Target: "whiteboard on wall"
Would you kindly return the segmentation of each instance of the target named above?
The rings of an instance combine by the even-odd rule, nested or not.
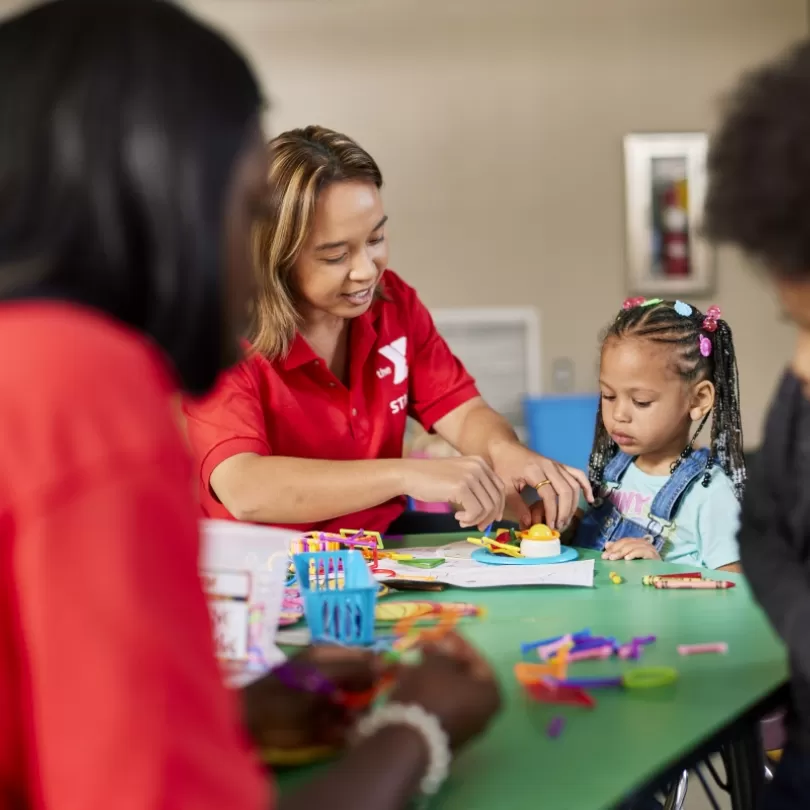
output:
[[[522,401],[525,394],[538,395],[541,391],[541,378],[540,316],[536,309],[529,307],[486,307],[482,308],[442,308],[431,310],[438,331],[475,379],[483,397],[493,408],[503,415],[518,429],[523,427],[524,421]]]

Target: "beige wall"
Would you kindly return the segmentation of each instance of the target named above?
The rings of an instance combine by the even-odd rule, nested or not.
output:
[[[545,385],[549,387],[553,358],[571,357],[579,390],[594,389],[598,332],[625,298],[624,264],[622,136],[629,131],[701,130],[713,126],[719,95],[744,68],[774,54],[808,30],[805,0],[496,0],[452,3],[448,0],[191,0],[190,6],[229,29],[253,57],[268,86],[273,107],[269,120],[271,132],[316,122],[349,132],[378,158],[386,178],[386,202],[391,219],[392,265],[416,286],[429,306],[533,304],[541,310]],[[720,304],[735,330],[742,376],[744,423],[749,446],[755,446],[768,397],[791,342],[789,329],[775,322],[773,306],[760,283],[734,254],[720,254],[717,293],[697,305]]]
[[[628,131],[700,130],[713,126],[719,95],[744,68],[779,51],[808,30],[804,0],[585,0],[420,1],[192,0],[191,7],[228,28],[255,60],[271,92],[270,131],[316,122],[347,131],[377,156],[386,177],[386,202],[391,217],[392,263],[433,306],[532,304],[541,310],[545,386],[555,357],[572,358],[578,391],[594,388],[598,331],[625,298],[621,138]],[[760,282],[732,252],[719,255],[718,288],[714,296],[735,329],[742,376],[744,422],[749,446],[757,444],[767,399],[791,342],[790,330],[774,321],[775,309]]]
[[[253,57],[269,89],[272,107],[268,121],[270,132],[317,122],[348,132],[377,156],[386,177],[386,202],[391,219],[392,265],[415,285],[430,306],[532,304],[541,310],[545,385],[555,357],[572,358],[578,391],[594,388],[598,332],[625,298],[621,136],[630,131],[700,130],[713,126],[718,98],[742,69],[774,54],[808,30],[805,0],[388,0],[189,0],[188,6],[229,30]],[[717,292],[708,303],[719,303],[735,330],[742,377],[744,421],[749,446],[758,443],[766,401],[791,342],[790,330],[774,321],[775,309],[761,284],[733,253],[720,254]],[[15,0],[0,0],[0,8],[21,5]]]

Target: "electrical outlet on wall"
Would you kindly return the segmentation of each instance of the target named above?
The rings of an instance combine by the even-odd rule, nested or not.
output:
[[[555,393],[569,393],[573,391],[574,387],[574,366],[572,360],[567,357],[562,357],[553,359],[552,368],[552,388]]]

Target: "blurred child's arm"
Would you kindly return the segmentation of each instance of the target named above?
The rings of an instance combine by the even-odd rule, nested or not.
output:
[[[769,486],[762,464],[758,461],[747,481],[747,494],[743,505],[739,538],[743,566],[753,592],[776,630],[789,648],[794,664],[801,672],[804,678],[810,678],[810,637],[806,631],[810,621],[810,583],[798,551],[791,543],[772,508]]]

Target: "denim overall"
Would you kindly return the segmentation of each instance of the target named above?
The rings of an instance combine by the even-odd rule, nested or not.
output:
[[[603,550],[605,543],[617,541],[626,537],[636,538],[649,537],[653,546],[660,553],[666,541],[674,531],[676,524],[674,519],[681,499],[694,481],[702,476],[707,466],[709,451],[700,448],[684,459],[653,499],[648,518],[644,524],[625,518],[610,499],[610,494],[621,487],[622,478],[634,459],[621,451],[605,466],[603,489],[591,510],[583,517],[574,542],[579,547]]]

